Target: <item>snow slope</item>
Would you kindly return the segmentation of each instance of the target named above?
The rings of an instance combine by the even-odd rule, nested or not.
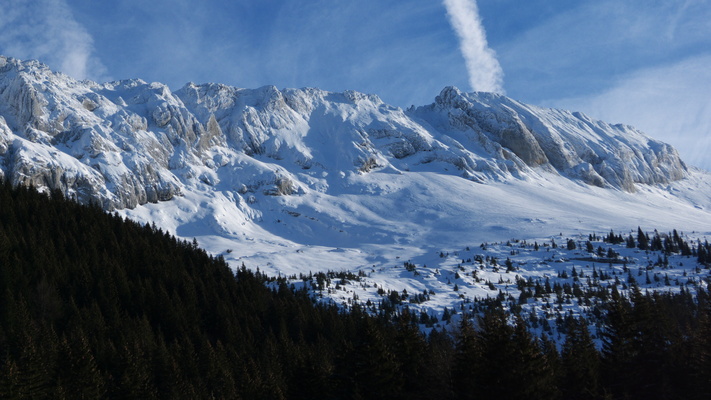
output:
[[[405,260],[428,265],[438,262],[434,255],[512,238],[544,241],[554,237],[642,228],[669,231],[676,228],[703,237],[711,232],[711,180],[708,173],[686,166],[673,148],[630,127],[593,120],[580,113],[534,107],[491,93],[464,93],[452,87],[445,88],[432,104],[404,110],[383,103],[377,96],[353,92],[333,93],[317,89],[237,88],[216,84],[188,84],[174,93],[164,84],[132,80],[106,83],[78,82],[37,62],[0,57],[0,175],[14,183],[58,190],[82,202],[96,202],[129,218],[155,224],[185,239],[195,239],[210,252],[224,256],[235,268],[242,263],[277,276],[331,270],[369,271],[371,278],[396,287],[405,277],[390,270]]]

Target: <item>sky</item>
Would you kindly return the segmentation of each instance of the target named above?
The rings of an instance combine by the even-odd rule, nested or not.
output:
[[[529,104],[579,111],[607,122],[628,124],[675,146],[688,164],[711,169],[711,0],[259,0],[114,0],[0,0],[0,54],[21,59],[37,59],[70,76],[101,82],[132,78],[166,83],[175,91],[188,82],[217,82],[249,89],[271,84],[280,87],[315,87],[332,91],[354,90],[378,95],[387,103],[402,107],[430,104],[445,86],[456,86],[465,91],[495,91]]]

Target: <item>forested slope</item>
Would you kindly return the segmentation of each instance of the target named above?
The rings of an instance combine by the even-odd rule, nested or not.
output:
[[[143,398],[291,398],[513,398],[622,398],[626,396],[652,398],[708,398],[711,386],[711,333],[707,292],[692,298],[687,291],[677,295],[634,293],[629,299],[613,295],[608,308],[602,350],[595,347],[584,322],[570,316],[565,339],[558,350],[552,340],[534,338],[520,316],[506,315],[493,301],[474,324],[464,320],[452,334],[435,330],[426,338],[407,310],[370,316],[356,306],[347,313],[333,306],[316,305],[305,292],[295,291],[281,281],[240,268],[235,275],[222,260],[211,257],[192,243],[180,241],[154,227],[141,225],[104,212],[97,207],[80,206],[53,193],[49,197],[23,187],[13,189],[5,182],[0,189],[0,398]]]
[[[29,189],[3,186],[0,198],[0,398],[211,398],[312,398],[336,389],[335,382],[351,378],[345,372],[359,337],[367,331],[390,336],[394,332],[356,312],[346,315],[331,307],[314,307],[308,297],[285,288],[269,291],[262,277],[242,269],[235,276],[222,260],[212,258],[192,244],[179,241],[157,229],[127,221],[94,208],[79,206],[54,193],[52,200]]]

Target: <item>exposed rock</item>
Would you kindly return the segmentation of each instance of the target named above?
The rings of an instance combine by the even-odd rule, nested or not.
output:
[[[596,186],[606,186],[633,192],[636,184],[663,184],[683,178],[687,173],[687,168],[674,148],[667,144],[651,139],[630,126],[612,125],[593,120],[582,114],[525,105],[500,95],[488,93],[463,93],[452,86],[444,89],[432,105],[413,109],[413,114],[445,129],[455,129],[475,138],[492,156],[498,145],[510,151],[529,168],[550,167],[562,175]]]
[[[0,176],[19,184],[61,190],[65,195],[83,202],[97,202],[107,209],[134,207],[143,203],[169,200],[196,185],[231,185],[237,197],[245,194],[283,196],[295,195],[310,187],[326,191],[337,178],[347,187],[348,172],[399,171],[418,170],[452,174],[476,181],[519,179],[533,174],[553,172],[595,186],[635,191],[635,185],[665,183],[686,177],[687,169],[672,146],[654,140],[628,126],[606,124],[577,113],[532,107],[493,93],[464,93],[452,87],[444,88],[433,104],[404,111],[384,103],[376,96],[355,92],[333,93],[313,88],[277,90],[273,85],[251,90],[216,84],[188,84],[173,94],[167,86],[135,79],[108,83],[78,82],[35,61],[21,61],[0,56]]]

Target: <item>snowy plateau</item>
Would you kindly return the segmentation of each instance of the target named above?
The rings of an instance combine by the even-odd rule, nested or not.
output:
[[[22,61],[0,56],[0,176],[16,185],[30,185],[43,190],[59,190],[66,196],[144,223],[150,223],[225,258],[234,269],[241,265],[309,287],[324,299],[344,303],[379,303],[397,291],[398,302],[441,319],[445,308],[457,312],[475,299],[501,296],[519,300],[522,290],[518,282],[571,284],[608,276],[607,286],[619,276],[624,291],[632,275],[642,288],[677,291],[683,288],[707,288],[710,271],[692,258],[674,253],[661,262],[664,255],[600,241],[609,232],[636,237],[638,225],[653,238],[655,229],[663,239],[676,228],[693,246],[711,235],[711,174],[685,164],[672,146],[651,138],[629,126],[607,124],[580,113],[530,106],[498,94],[462,92],[454,87],[444,88],[431,104],[405,110],[385,104],[377,96],[350,91],[334,93],[316,89],[238,88],[217,84],[188,84],[178,90],[136,79],[105,83],[75,80],[35,61]],[[584,306],[573,299],[559,305],[556,312],[579,311]],[[539,298],[523,305],[544,314],[547,300]],[[585,251],[589,240],[596,251]],[[568,250],[568,238],[577,245]]]

